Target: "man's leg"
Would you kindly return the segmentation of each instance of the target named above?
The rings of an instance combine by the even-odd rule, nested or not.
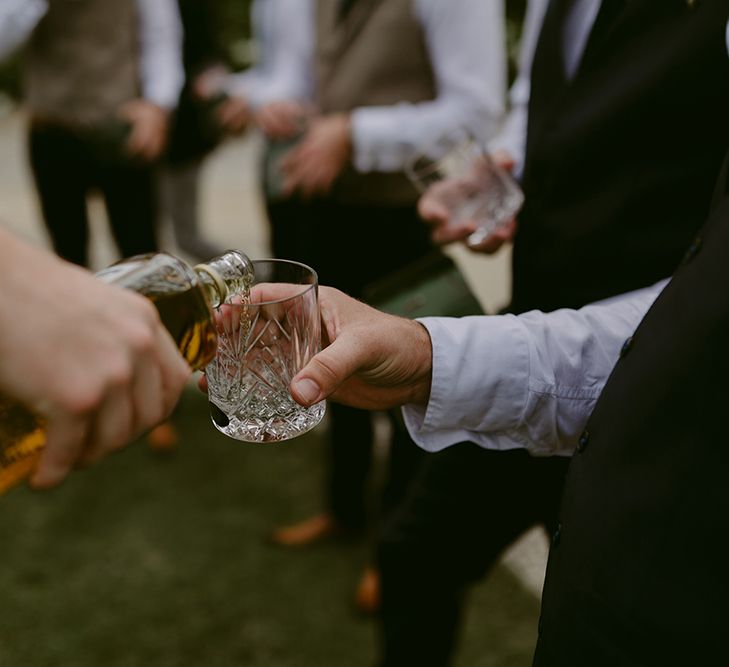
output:
[[[345,205],[334,201],[289,199],[267,202],[274,255],[304,262],[317,271],[320,284],[334,286],[357,298],[361,297],[365,286],[431,251],[428,231],[419,219],[414,206],[397,208]],[[331,404],[329,410],[330,459],[328,471],[327,506],[324,514],[275,533],[272,538],[278,543],[295,544],[307,543],[336,530],[354,534],[365,527],[369,503],[366,492],[371,467],[373,442],[372,415],[368,412]],[[412,472],[405,472],[406,461],[412,461],[418,454],[410,442],[412,456],[396,457],[398,474],[391,477],[388,495],[395,493],[396,480],[411,476]]]
[[[422,464],[430,455],[414,443],[407,430],[398,411],[392,411],[387,414],[391,425],[391,436],[388,457],[387,473],[384,482],[380,509],[381,523],[386,523],[389,516],[397,509],[407,496],[408,491]]]
[[[157,192],[154,171],[151,166],[134,164],[130,161],[111,164],[98,163],[95,168],[98,185],[104,196],[112,232],[120,253],[124,257],[158,251],[156,232],[158,210],[157,203]]]
[[[162,207],[171,224],[176,244],[179,249],[199,262],[205,261],[223,253],[224,249],[203,237],[200,227],[199,189],[202,159],[195,159],[179,164],[165,165],[161,170],[159,178]]]
[[[86,202],[86,196],[88,184],[87,168],[82,145],[73,133],[61,127],[32,123],[29,136],[29,157],[41,207],[44,222],[56,253],[67,260],[83,266],[88,264],[88,239],[89,235]]]
[[[331,403],[328,407],[328,450],[326,486],[323,511],[300,522],[275,530],[271,536],[273,541],[284,546],[296,546],[305,545],[330,536],[355,537],[363,533],[367,523],[368,505],[366,489],[372,461],[373,439],[372,416],[369,412]],[[307,201],[294,198],[266,202],[272,250],[276,257],[303,262],[317,271],[320,284],[342,287],[343,275],[341,267],[342,257],[347,257],[347,245],[343,236],[341,209],[320,200]]]
[[[380,538],[378,560],[382,581],[381,637],[382,667],[401,667],[412,664],[421,667],[443,667],[449,664],[456,644],[464,596],[469,586],[487,573],[507,546],[535,523],[545,523],[551,527],[557,515],[564,475],[570,460],[562,458],[539,459],[531,457],[524,451],[490,452],[470,443],[464,443],[427,457],[405,500],[390,518]]]
[[[371,412],[331,403],[328,407],[330,430],[330,464],[328,472],[327,506],[339,528],[348,534],[361,535],[366,528],[368,516],[367,485],[372,464],[373,450],[373,424]]]

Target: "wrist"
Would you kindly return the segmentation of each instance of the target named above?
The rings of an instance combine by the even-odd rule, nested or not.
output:
[[[337,118],[340,130],[341,143],[345,156],[348,161],[351,160],[353,144],[352,137],[352,125],[351,114],[347,112],[343,113],[340,113]]]
[[[433,358],[431,337],[427,329],[421,322],[413,321],[413,331],[415,335],[412,344],[414,356],[413,381],[411,391],[407,403],[426,407],[430,398],[432,378],[432,364]]]

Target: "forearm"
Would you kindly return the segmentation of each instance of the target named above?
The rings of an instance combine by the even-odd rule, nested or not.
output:
[[[436,93],[434,99],[419,103],[407,103],[355,109],[352,114],[352,137],[355,166],[361,171],[399,171],[415,150],[456,126],[465,127],[478,137],[486,138],[496,132],[505,111],[506,67],[503,3],[496,0],[456,0],[448,4],[433,0],[416,0],[412,5],[421,23],[435,81]]]
[[[15,298],[15,293],[18,285],[29,279],[27,272],[28,268],[32,263],[33,256],[38,252],[32,245],[23,240],[0,223],[0,331],[4,330],[4,325],[15,317],[12,306]],[[4,337],[0,336],[0,354],[3,350],[2,345]]]
[[[299,72],[297,68],[292,68],[283,67],[277,71],[269,73],[254,67],[244,72],[232,74],[227,77],[224,83],[225,92],[232,96],[245,98],[252,109],[259,109],[270,103],[288,100],[306,102],[311,99],[311,83],[306,72]]]
[[[314,10],[311,0],[265,0],[266,5],[256,5],[252,14],[255,34],[261,46],[261,59],[243,73],[232,75],[226,83],[226,89],[229,94],[246,98],[252,108],[259,108],[269,103],[284,100],[309,101],[313,92],[313,64]]]

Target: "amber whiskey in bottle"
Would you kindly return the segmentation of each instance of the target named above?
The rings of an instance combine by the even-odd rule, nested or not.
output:
[[[164,253],[141,255],[120,261],[96,274],[100,279],[135,291],[149,298],[158,310],[162,322],[177,344],[179,350],[193,370],[202,369],[214,356],[218,339],[211,310],[232,297],[246,298],[253,280],[253,265],[245,255],[238,251],[229,251],[220,256],[193,268],[174,256]],[[20,404],[0,395],[0,494],[19,483],[31,474],[45,444],[45,432],[42,421]]]

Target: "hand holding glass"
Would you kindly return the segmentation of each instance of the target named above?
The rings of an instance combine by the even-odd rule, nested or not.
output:
[[[316,272],[303,264],[282,260],[253,260],[255,279],[248,299],[237,298],[218,307],[215,316],[218,333],[218,350],[215,358],[205,369],[212,419],[217,429],[232,438],[252,442],[270,442],[286,440],[305,433],[320,422],[325,412],[324,400],[306,409],[292,399],[288,387],[294,376],[320,349],[320,321]]]
[[[497,165],[483,145],[460,129],[440,138],[431,145],[414,155],[404,170],[417,189],[449,213],[449,224],[456,225],[472,222],[477,225],[476,230],[466,238],[469,245],[478,245],[491,235],[496,229],[513,219],[523,205],[524,195],[515,179],[506,171]]]

